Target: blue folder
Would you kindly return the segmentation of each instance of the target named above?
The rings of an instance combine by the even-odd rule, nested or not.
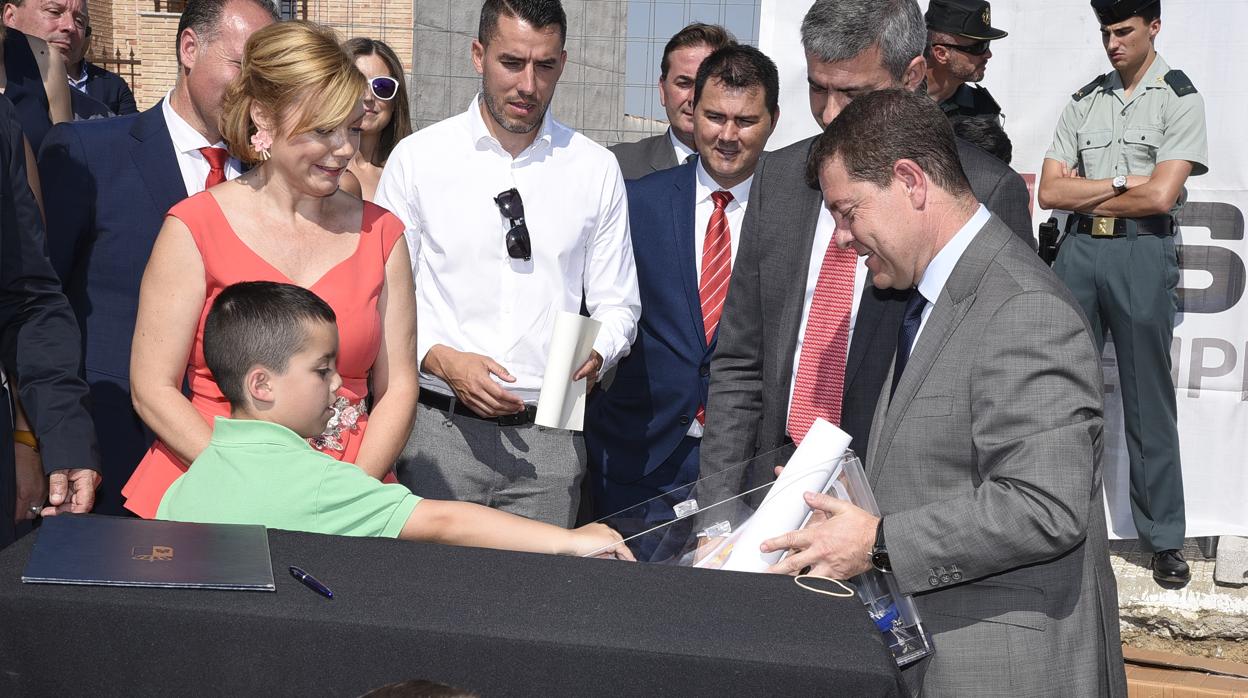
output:
[[[202,524],[87,515],[60,515],[44,519],[21,581],[34,583],[271,591],[275,589],[266,528],[258,525]]]

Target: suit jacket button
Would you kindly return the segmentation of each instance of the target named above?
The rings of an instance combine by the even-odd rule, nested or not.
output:
[[[952,576],[947,573],[940,575],[939,581],[946,584],[950,582]]]
[[[689,416],[685,415],[681,415],[678,420],[679,424],[683,426],[687,426],[690,422]]]
[[[928,580],[930,586],[937,586],[940,582],[939,578],[935,576],[931,576]]]
[[[961,572],[955,572],[951,574],[951,579],[956,582],[961,580],[963,576]]]
[[[710,370],[709,366],[702,366],[699,372],[701,377],[708,377],[710,374]]]

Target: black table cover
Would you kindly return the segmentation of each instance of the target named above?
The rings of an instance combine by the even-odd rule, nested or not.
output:
[[[384,684],[414,678],[433,679],[477,692],[482,696],[890,696],[904,693],[900,676],[858,599],[835,599],[803,590],[787,577],[561,557],[393,541],[269,531],[277,593],[66,586],[22,584],[19,579],[38,532],[0,552],[0,696],[276,695],[355,696]],[[333,601],[317,595],[287,574],[289,565],[299,565],[335,591]]]

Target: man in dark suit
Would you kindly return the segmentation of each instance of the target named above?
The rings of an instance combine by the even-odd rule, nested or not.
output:
[[[86,95],[105,105],[116,115],[125,115],[137,113],[136,101],[131,89],[123,77],[83,59],[81,63],[80,76],[77,83],[70,86],[85,91]]]
[[[0,389],[0,455],[0,549],[15,539],[15,524],[62,512],[85,513],[92,508],[98,468],[94,430],[90,421],[87,386],[78,375],[81,358],[77,326],[46,255],[42,219],[27,178],[26,148],[13,106],[0,97],[0,254],[0,357],[7,381]],[[9,390],[18,392],[31,430],[11,431]],[[21,442],[16,448],[34,450],[35,458],[15,459],[15,441]]]
[[[131,116],[58,125],[47,136],[38,156],[48,220],[49,251],[82,330],[86,377],[91,389],[104,476],[97,512],[121,514],[121,489],[153,438],[133,411],[129,391],[129,359],[142,275],[167,209],[185,197],[239,173],[239,164],[228,157],[217,126],[224,88],[237,73],[245,40],[256,30],[277,20],[276,14],[264,0],[189,0],[181,17],[178,33],[179,76],[171,93],[152,109]]]
[[[810,167],[836,220],[836,245],[867,258],[876,286],[910,293],[890,373],[877,405],[865,466],[882,518],[826,494],[807,493],[806,502],[828,515],[824,521],[764,542],[763,551],[794,550],[770,571],[792,574],[808,566],[812,574],[846,580],[871,568],[893,577],[902,592],[913,595],[937,651],[902,671],[911,689],[926,696],[1126,696],[1118,626],[1116,586],[1108,555],[1101,482],[1103,431],[1102,382],[1098,352],[1078,302],[1052,271],[975,198],[959,164],[951,126],[932,100],[900,89],[872,93],[849,105],[815,144]]]
[[[620,143],[610,148],[616,156],[625,180],[631,180],[684,163],[696,153],[693,131],[693,97],[695,80],[700,64],[711,53],[734,42],[733,37],[720,26],[701,23],[692,23],[673,36],[665,46],[658,85],[660,100],[666,111],[669,125],[667,132],[631,143]]]
[[[744,233],[713,361],[708,410],[711,415],[701,447],[703,477],[777,448],[791,439],[799,443],[813,419],[820,416],[837,424],[853,437],[852,449],[862,455],[867,450],[874,406],[890,364],[907,293],[870,288],[866,266],[834,254],[832,242],[834,223],[819,194],[807,184],[806,165],[813,138],[770,153],[757,170],[744,223]],[[850,100],[863,93],[893,87],[917,90],[925,74],[926,29],[921,11],[913,0],[817,0],[808,12],[802,26],[812,113],[824,128]],[[1026,186],[1018,175],[994,157],[970,144],[958,142],[959,155],[976,197],[1033,247]],[[761,466],[752,479],[770,479],[773,473]],[[735,494],[727,483],[717,497]],[[817,299],[820,312],[811,313]]]
[[[778,118],[779,77],[774,63],[756,48],[734,44],[711,53],[697,71],[694,98],[694,131],[699,159],[628,183],[629,213],[643,312],[637,338],[629,355],[619,363],[610,386],[591,395],[585,435],[595,519],[612,514],[693,482],[698,476],[699,447],[706,415],[704,410],[716,335],[754,170]],[[649,526],[671,517],[670,504],[659,503],[642,515],[628,520]]]
[[[5,24],[30,36],[39,37],[47,42],[48,48],[62,57],[67,75],[76,75],[76,71],[81,70],[81,58],[86,49],[89,19],[87,3],[83,0],[13,0],[4,4],[3,17]],[[71,111],[75,120],[109,117],[116,113],[101,102],[81,91],[69,89]],[[69,77],[69,84],[73,88],[73,79]]]

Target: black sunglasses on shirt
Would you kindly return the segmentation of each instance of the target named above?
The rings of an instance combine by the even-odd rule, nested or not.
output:
[[[528,229],[524,219],[524,209],[522,199],[517,189],[512,188],[494,197],[494,201],[502,215],[509,220],[511,227],[505,236],[506,247],[510,258],[527,260],[531,260],[531,243]]]
[[[933,46],[939,46],[954,49],[970,55],[978,56],[982,55],[988,51],[990,47],[990,40],[983,40],[971,44],[965,45],[946,43],[934,43]]]

